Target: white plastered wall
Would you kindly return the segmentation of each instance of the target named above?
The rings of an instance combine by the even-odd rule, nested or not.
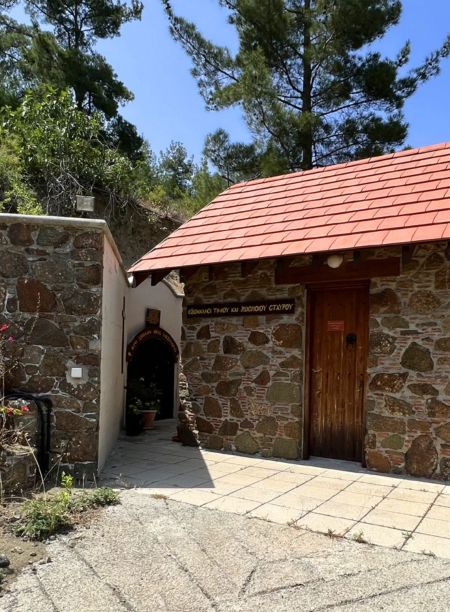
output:
[[[147,308],[160,310],[161,314],[160,327],[170,334],[179,348],[181,339],[182,315],[182,304],[183,294],[178,292],[169,282],[164,280],[152,287],[149,277],[135,288],[130,289],[129,294],[129,302],[127,306],[127,334],[129,343],[145,326],[145,316]]]
[[[160,327],[169,334],[180,349],[182,322],[182,310],[183,294],[167,281],[163,280],[153,287],[149,278],[134,288],[130,288],[127,300],[127,340],[128,344],[145,326],[146,308],[156,309],[161,311]],[[178,364],[176,364],[174,374],[174,415],[175,417],[178,404]]]
[[[126,369],[125,354],[126,324],[123,319],[124,298],[127,303],[129,289],[125,273],[118,253],[107,235],[104,236],[103,273],[102,319],[101,350],[101,388],[99,434],[98,459],[98,470],[101,470],[118,437],[122,423]]]

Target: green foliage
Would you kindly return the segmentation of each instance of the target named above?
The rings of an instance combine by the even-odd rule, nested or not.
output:
[[[167,150],[161,153],[158,169],[160,183],[163,187],[170,198],[176,199],[182,196],[184,192],[189,191],[194,167],[193,158],[188,156],[186,149],[180,142],[171,142]]]
[[[49,536],[68,528],[72,525],[72,519],[67,498],[67,492],[65,490],[53,498],[38,498],[25,502],[21,518],[19,520],[16,530],[17,535],[25,536],[31,539],[42,540]]]
[[[78,492],[73,490],[73,477],[63,472],[61,479],[62,490],[56,494],[33,499],[24,503],[20,518],[15,529],[17,534],[31,539],[42,540],[54,534],[72,527],[76,519],[76,515],[93,508],[121,503],[118,493],[107,487]]]
[[[191,194],[185,198],[185,207],[186,211],[196,212],[206,204],[210,202],[229,185],[218,173],[211,173],[208,167],[206,159],[203,159],[199,167],[196,168],[192,178],[192,183]]]
[[[48,87],[30,91],[26,94],[22,103],[17,109],[3,109],[0,141],[16,143],[15,153],[18,158],[17,165],[24,185],[33,185],[38,200],[42,203],[44,211],[49,214],[73,214],[76,193],[96,193],[108,204],[123,206],[135,197],[133,187],[134,178],[139,176],[141,168],[109,144],[104,132],[104,121],[99,112],[90,116],[79,110],[67,91],[59,92]],[[10,199],[3,204],[10,210],[20,210]]]
[[[13,0],[0,0],[0,107],[7,105],[15,105],[25,89],[30,85],[32,79],[27,62],[26,56],[30,49],[33,35],[33,28],[19,23],[8,15],[8,11],[17,3]]]
[[[33,190],[27,182],[19,148],[17,142],[14,138],[1,138],[0,145],[0,212],[7,210],[13,210],[23,214],[42,214],[42,209]]]
[[[192,157],[189,157],[184,146],[178,142],[172,142],[166,151],[162,153],[159,158],[151,160],[151,179],[152,187],[147,195],[148,199],[162,209],[180,214],[188,217],[194,214],[226,188],[227,182],[220,174],[210,172],[205,158],[198,166],[194,164]]]
[[[75,215],[75,195],[95,194],[98,214],[109,217],[118,214],[126,218],[137,204],[144,203],[170,211],[179,211],[183,217],[195,212],[221,191],[225,183],[219,176],[209,171],[206,163],[197,167],[181,143],[172,143],[166,151],[156,158],[135,127],[119,114],[119,107],[134,97],[117,77],[112,66],[95,50],[97,40],[119,36],[122,25],[141,17],[143,6],[138,0],[22,0],[32,20],[32,25],[24,25],[11,18],[9,12],[20,0],[0,0],[0,210],[28,214]]]
[[[120,503],[119,493],[110,488],[106,487],[102,487],[93,490],[89,495],[92,505],[100,507],[111,505],[116,505]]]
[[[206,144],[206,154],[227,181],[241,180],[242,176],[264,176],[289,170],[294,171],[388,152],[402,145],[407,135],[407,128],[402,111],[405,102],[422,83],[439,72],[440,61],[450,53],[450,38],[420,66],[407,70],[411,48],[407,42],[394,58],[383,57],[370,46],[399,22],[402,2],[392,0],[218,0],[228,10],[230,23],[235,27],[239,38],[239,49],[234,55],[230,49],[216,45],[201,34],[195,25],[175,15],[168,0],[162,0],[168,16],[173,37],[180,42],[193,61],[193,73],[208,109],[221,109],[240,104],[254,138],[252,145],[230,143],[227,135],[221,131],[209,137]]]
[[[72,489],[73,485],[73,476],[64,472],[62,472],[61,479],[61,485],[64,490],[69,491]]]
[[[208,136],[205,142],[204,153],[205,157],[212,162],[228,185],[243,180],[253,177],[257,174],[260,158],[255,144],[231,143],[228,133],[224,129],[220,129]]]
[[[24,0],[24,4],[32,19],[32,26],[20,24],[8,15],[8,9],[17,4],[17,0],[0,0],[0,106],[17,106],[25,91],[43,84],[50,85],[59,90],[69,89],[75,99],[78,109],[90,114],[101,111],[107,119],[115,119],[107,129],[120,147],[127,153],[131,144],[130,133],[134,128],[134,155],[143,144],[134,127],[121,118],[118,112],[120,105],[133,99],[133,95],[117,77],[112,67],[101,54],[95,51],[95,44],[100,39],[118,36],[122,25],[135,19],[140,19],[143,6],[139,1],[132,0],[130,4],[109,0],[69,0],[60,2],[37,0],[30,1]]]
[[[111,38],[119,35],[121,26],[126,23],[141,17],[143,4],[136,0],[132,0],[129,7],[127,3],[111,0],[43,0],[24,0],[28,11],[35,21],[42,21],[54,27],[55,38],[62,47],[69,49],[91,50],[97,39]]]
[[[70,88],[74,93],[78,108],[83,109],[90,113],[100,109],[109,118],[117,115],[119,104],[132,99],[132,94],[118,79],[112,68],[103,56],[93,50],[97,40],[119,36],[121,25],[136,19],[140,19],[143,7],[143,3],[133,0],[130,4],[109,0],[25,0],[25,4],[36,28],[42,23],[53,28],[52,33],[40,33],[34,36],[32,52],[28,58],[34,74],[40,82],[45,82],[60,88]]]

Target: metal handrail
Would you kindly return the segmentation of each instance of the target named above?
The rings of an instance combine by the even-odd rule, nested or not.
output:
[[[31,394],[23,392],[13,392],[5,395],[4,400],[13,399],[22,399],[27,401],[31,401],[37,406],[40,422],[40,433],[37,459],[41,470],[44,475],[48,472],[50,463],[51,433],[51,418],[53,403],[49,397],[43,396],[35,396]]]

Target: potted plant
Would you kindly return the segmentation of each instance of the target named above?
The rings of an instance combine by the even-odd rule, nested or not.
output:
[[[136,410],[142,414],[143,418],[143,429],[152,429],[156,415],[160,412],[162,393],[158,385],[154,382],[146,382],[143,376],[129,381],[128,386],[128,390],[130,397],[130,403]]]
[[[153,427],[154,421],[156,417],[160,410],[160,399],[154,399],[150,401],[142,402],[142,406],[141,411],[144,418],[144,422],[143,426],[144,430],[152,429]]]
[[[142,432],[143,428],[143,424],[144,418],[139,405],[135,402],[131,402],[127,404],[126,421],[126,434],[130,436],[137,436]]]

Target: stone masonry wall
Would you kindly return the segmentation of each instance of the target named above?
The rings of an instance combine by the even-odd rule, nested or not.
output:
[[[264,456],[300,457],[303,434],[303,386],[305,290],[302,286],[275,286],[273,282],[273,261],[259,262],[255,271],[243,279],[238,264],[229,265],[213,272],[213,278],[208,278],[206,270],[199,270],[186,284],[185,304],[253,300],[280,297],[296,297],[296,310],[294,316],[282,316],[199,319],[184,319],[182,356],[202,443],[213,448],[235,449],[247,453],[261,452]],[[366,431],[365,449],[367,466],[373,470],[450,479],[450,262],[446,259],[444,242],[416,245],[410,262],[402,264],[402,273],[397,277],[372,279],[370,289],[370,335],[366,405]],[[401,247],[366,251],[365,258],[401,257]]]
[[[252,454],[259,452],[265,456],[296,458],[301,454],[303,411],[303,359],[304,289],[299,286],[282,287],[274,285],[274,261],[261,261],[249,276],[242,277],[240,265],[232,264],[213,270],[213,277],[209,280],[207,270],[201,269],[186,282],[182,342],[182,358],[194,409],[197,415],[197,425],[202,444],[209,448],[230,449]],[[287,297],[296,299],[295,314],[281,315],[186,319],[186,305],[213,302],[252,301]]]
[[[402,275],[397,278],[376,279],[371,282],[369,378],[367,401],[367,424],[366,459],[369,468],[385,472],[407,473],[418,476],[429,476],[450,479],[450,262],[445,258],[445,243],[430,243],[416,246],[411,262],[403,265]]]
[[[100,344],[102,283],[103,230],[88,226],[67,224],[67,226],[28,222],[6,222],[0,218],[0,323],[10,323],[10,330],[16,341],[11,344],[12,358],[16,364],[7,381],[9,390],[15,389],[35,394],[45,394],[52,398],[54,405],[54,419],[52,435],[52,448],[54,459],[75,464],[75,470],[96,470],[99,406]],[[85,375],[81,381],[71,380],[68,374],[71,365],[83,366]]]

